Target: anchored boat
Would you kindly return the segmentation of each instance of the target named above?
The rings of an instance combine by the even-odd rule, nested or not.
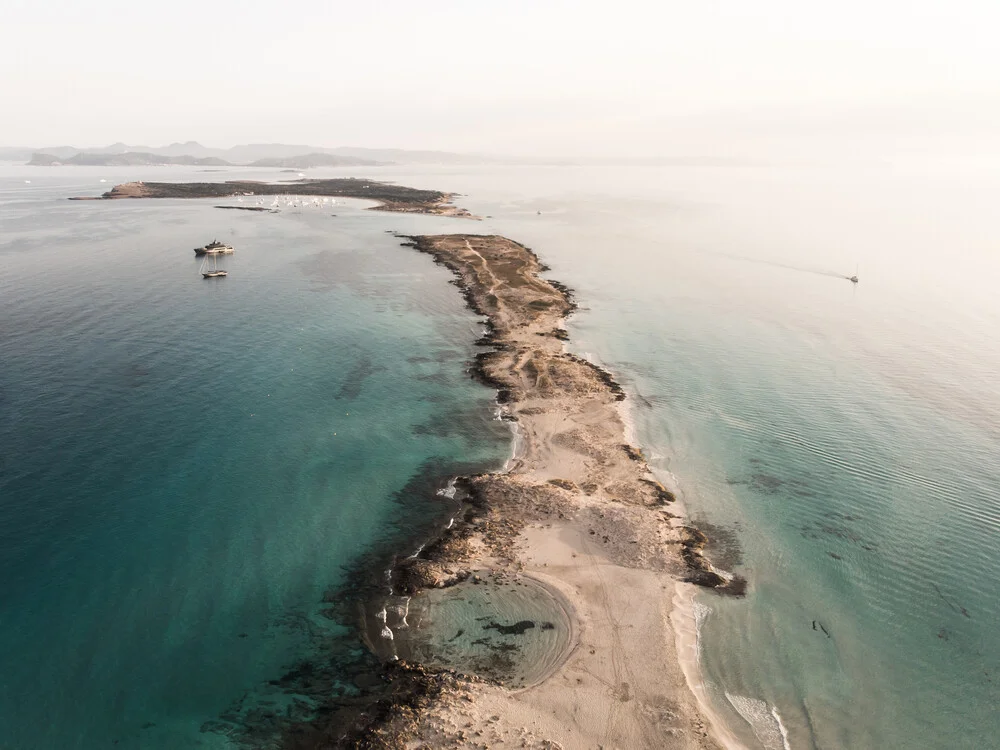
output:
[[[225,277],[229,274],[226,270],[218,268],[218,254],[211,254],[211,265],[209,262],[209,257],[206,257],[202,264],[200,271],[204,279],[213,278]]]
[[[197,256],[223,254],[230,254],[234,253],[234,248],[217,240],[214,240],[203,247],[193,249],[196,255]]]

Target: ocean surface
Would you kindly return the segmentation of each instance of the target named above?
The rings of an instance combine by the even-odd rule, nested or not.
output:
[[[469,379],[466,369],[482,327],[450,284],[450,274],[385,231],[441,231],[441,220],[368,213],[361,201],[267,214],[220,210],[205,202],[70,202],[67,195],[99,193],[125,174],[10,168],[0,175],[0,714],[0,747],[16,749],[227,747],[226,733],[200,730],[236,706],[284,697],[264,695],[294,665],[317,658],[347,629],[322,615],[323,599],[378,547],[399,538],[401,545],[448,518],[449,504],[433,490],[456,471],[499,466],[510,452],[510,429],[494,419],[494,394]],[[237,253],[222,259],[229,278],[204,280],[192,249],[217,237],[233,243]],[[167,179],[206,179],[204,174],[171,169]]]
[[[749,578],[745,599],[698,595],[702,673],[715,709],[749,748],[984,748],[1000,737],[1000,499],[1000,299],[1000,234],[990,216],[1000,196],[1000,163],[910,153],[869,163],[646,167],[367,168],[365,176],[464,193],[460,204],[488,218],[482,223],[361,212],[359,203],[260,215],[177,201],[77,203],[60,199],[129,179],[194,179],[189,170],[0,169],[0,643],[0,735],[12,748],[225,746],[225,735],[198,729],[317,649],[317,630],[339,627],[317,614],[323,594],[374,549],[447,518],[448,508],[432,487],[456,465],[500,465],[509,451],[509,433],[493,419],[492,393],[468,380],[465,366],[480,328],[442,271],[385,232],[496,231],[531,246],[576,293],[582,307],[570,322],[571,348],[609,367],[627,388],[638,441],[714,541],[715,562]],[[217,236],[237,244],[225,281],[202,281],[190,248]]]

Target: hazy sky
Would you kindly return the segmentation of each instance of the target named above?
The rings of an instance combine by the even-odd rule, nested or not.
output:
[[[355,1],[175,0],[169,3],[113,0],[4,0],[0,26],[0,145],[102,145],[115,141],[151,145],[194,139],[211,146],[266,142],[430,148],[517,153],[679,153],[718,132],[761,130],[963,128],[978,132],[1000,125],[1000,3],[995,0],[841,0],[821,3],[810,0],[556,1],[399,0]]]

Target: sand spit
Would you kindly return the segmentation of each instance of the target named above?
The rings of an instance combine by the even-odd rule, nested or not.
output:
[[[501,683],[490,674],[468,684],[457,678],[415,712],[370,726],[363,746],[395,748],[718,748],[679,663],[671,612],[678,580],[741,593],[741,584],[714,570],[701,555],[705,536],[678,521],[671,493],[656,480],[641,452],[624,441],[625,429],[618,406],[625,394],[606,371],[565,351],[563,320],[574,308],[569,289],[539,277],[545,268],[528,248],[500,236],[442,235],[407,238],[407,243],[451,269],[470,306],[488,319],[487,349],[477,356],[473,374],[496,388],[505,418],[518,421],[520,450],[506,471],[461,478],[455,483],[464,505],[452,525],[416,555],[398,563],[391,576],[396,593],[419,597],[420,591],[470,580],[484,586],[513,585],[528,575],[562,594],[574,615],[575,644],[565,661],[540,683],[520,690]]]
[[[369,210],[409,213],[418,213],[465,218],[478,218],[466,210],[453,205],[455,194],[429,190],[423,190],[372,180],[352,178],[306,179],[275,183],[248,180],[220,182],[190,183],[132,182],[120,184],[99,196],[74,197],[69,200],[100,200],[174,198],[223,198],[235,196],[261,196],[342,197],[366,199],[379,202]]]

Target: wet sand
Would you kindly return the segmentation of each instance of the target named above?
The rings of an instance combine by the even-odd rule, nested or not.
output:
[[[477,377],[496,388],[504,417],[517,422],[517,452],[504,471],[459,479],[457,489],[466,499],[454,523],[416,557],[400,562],[392,576],[397,592],[418,597],[423,589],[448,586],[478,576],[483,585],[512,584],[529,575],[562,594],[574,619],[574,644],[565,661],[540,683],[520,690],[488,679],[443,692],[404,726],[388,721],[379,728],[381,738],[395,738],[387,747],[466,748],[489,746],[588,748],[721,748],[690,689],[680,660],[677,634],[671,617],[677,584],[683,581],[741,594],[741,584],[714,570],[701,555],[705,536],[681,523],[673,495],[655,479],[640,451],[627,443],[621,409],[624,392],[607,372],[565,351],[564,319],[575,309],[569,289],[540,277],[545,268],[529,249],[500,236],[442,235],[409,238],[410,244],[453,270],[470,306],[487,318],[489,329],[475,367]]]

